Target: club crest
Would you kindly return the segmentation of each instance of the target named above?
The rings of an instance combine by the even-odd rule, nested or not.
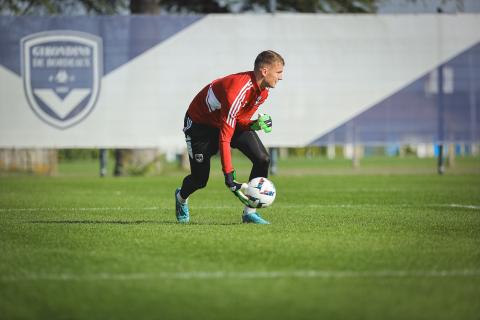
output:
[[[195,158],[196,162],[201,163],[202,163],[204,159],[203,154],[195,154]]]
[[[103,74],[102,54],[102,42],[101,38],[87,33],[63,30],[57,30],[32,34],[21,39],[21,55],[22,75],[26,97],[31,108],[40,119],[53,126],[62,129],[70,127],[85,119],[93,109],[99,95],[101,78]]]

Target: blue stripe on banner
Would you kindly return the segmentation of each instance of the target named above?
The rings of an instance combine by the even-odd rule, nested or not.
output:
[[[99,36],[103,39],[104,59],[104,74],[107,74],[151,48],[172,36],[204,17],[204,15],[164,16],[101,16],[97,17],[83,16],[69,17],[65,16],[59,17],[34,17],[30,16],[14,17],[0,17],[0,64],[20,76],[20,39],[33,33],[52,30],[71,30],[84,32]]]
[[[386,143],[441,143],[445,140],[451,143],[464,143],[480,141],[480,43],[477,44],[441,65],[422,76],[377,104],[325,134],[315,139],[310,145],[321,145],[354,143],[370,145],[382,145]],[[439,112],[438,91],[438,75],[440,68],[443,72],[443,113]],[[439,126],[439,114],[442,114],[442,126]],[[439,132],[442,127],[444,132]]]

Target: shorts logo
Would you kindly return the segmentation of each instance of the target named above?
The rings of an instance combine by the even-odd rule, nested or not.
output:
[[[24,88],[28,103],[36,115],[45,122],[57,128],[64,129],[72,126],[85,119],[93,109],[99,95],[101,78],[103,73],[102,58],[102,42],[101,38],[87,33],[64,30],[57,30],[32,34],[21,39],[21,60]]]
[[[202,163],[204,159],[203,154],[195,154],[195,158],[196,162],[201,163]]]

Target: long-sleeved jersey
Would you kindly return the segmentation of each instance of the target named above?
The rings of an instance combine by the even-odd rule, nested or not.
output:
[[[253,122],[251,119],[258,108],[265,100],[268,96],[268,89],[261,90],[256,82],[254,73],[251,71],[229,75],[225,77],[217,79],[205,87],[195,96],[188,109],[187,113],[193,122],[206,125],[220,129],[219,138],[219,147],[223,173],[230,173],[233,169],[231,158],[230,142],[236,127],[242,130],[250,130],[250,126]]]

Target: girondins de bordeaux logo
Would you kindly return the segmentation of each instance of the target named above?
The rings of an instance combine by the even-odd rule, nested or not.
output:
[[[63,30],[55,30],[32,34],[21,39],[21,51],[22,73],[27,100],[32,109],[39,118],[52,126],[63,129],[73,126],[87,117],[94,107],[99,93],[103,67],[102,60],[102,42],[101,38],[87,33]]]

